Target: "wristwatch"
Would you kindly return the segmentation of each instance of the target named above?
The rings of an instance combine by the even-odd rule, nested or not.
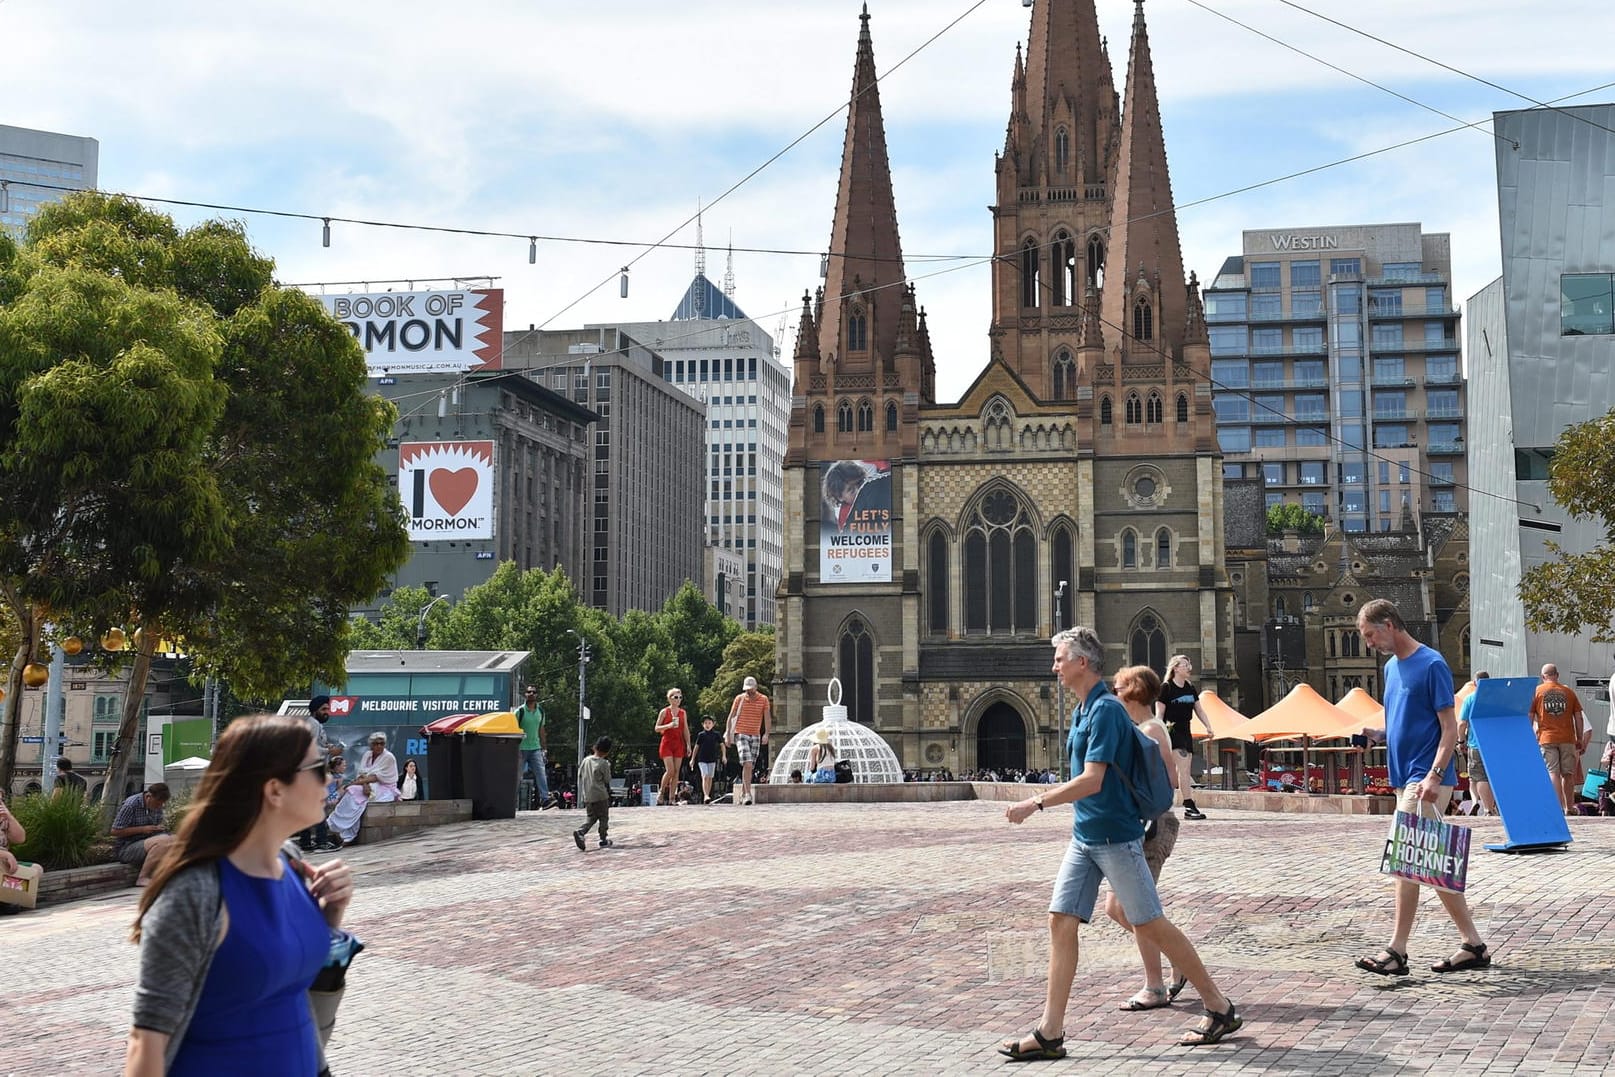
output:
[[[1034,803],[1039,811],[1044,810],[1044,802],[1043,795],[1039,794],[1033,798]]]

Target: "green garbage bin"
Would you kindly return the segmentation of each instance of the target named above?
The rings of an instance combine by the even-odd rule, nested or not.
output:
[[[463,742],[462,761],[465,795],[471,799],[473,819],[511,819],[516,815],[518,779],[520,768],[520,746],[523,734],[519,723],[511,712],[491,712],[466,723],[459,728]]]

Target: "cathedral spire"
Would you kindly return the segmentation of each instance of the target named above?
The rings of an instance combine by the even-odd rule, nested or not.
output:
[[[1116,168],[1107,265],[1113,270],[1104,276],[1102,310],[1108,331],[1124,337],[1123,352],[1135,362],[1159,362],[1162,351],[1182,359],[1186,325],[1185,277],[1142,0],[1135,0],[1135,14]]]
[[[1101,43],[1095,0],[1039,0],[1033,6],[1025,69],[1023,98],[1036,156],[1023,176],[1023,184],[1076,187],[1105,183],[1115,104],[1114,80],[1109,59]]]
[[[905,279],[867,5],[861,23],[825,284],[825,308],[820,325],[820,354],[842,371],[874,370],[890,358],[895,347],[903,295],[899,284]]]

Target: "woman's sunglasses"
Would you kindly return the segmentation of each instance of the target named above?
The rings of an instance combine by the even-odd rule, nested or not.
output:
[[[303,765],[298,768],[298,772],[311,771],[316,772],[318,777],[321,782],[326,782],[329,777],[329,760],[325,759],[321,759]]]

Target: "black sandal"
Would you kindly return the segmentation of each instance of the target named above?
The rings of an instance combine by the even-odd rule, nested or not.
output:
[[[1180,1046],[1195,1046],[1215,1044],[1242,1027],[1243,1021],[1238,1015],[1234,1004],[1230,999],[1227,1012],[1219,1013],[1208,1008],[1205,1012],[1204,1023],[1200,1026],[1189,1030],[1179,1042]]]
[[[1407,955],[1387,946],[1382,949],[1382,956],[1357,958],[1355,965],[1360,969],[1387,976],[1405,976],[1408,972]]]
[[[1474,944],[1463,943],[1460,948],[1472,957],[1454,963],[1448,958],[1430,967],[1433,972],[1444,973],[1489,967],[1492,960],[1487,951],[1487,944],[1483,943]]]
[[[1172,984],[1167,987],[1169,1000],[1175,1000],[1184,989],[1188,982],[1187,977],[1180,973],[1176,977]]]
[[[1016,1040],[1012,1046],[1000,1046],[999,1053],[1014,1061],[1019,1062],[1041,1060],[1058,1060],[1066,1057],[1067,1052],[1063,1045],[1065,1036],[1050,1038],[1043,1036],[1039,1028],[1034,1028],[1030,1033],[1038,1045],[1035,1049],[1025,1050],[1020,1047],[1020,1039]]]

